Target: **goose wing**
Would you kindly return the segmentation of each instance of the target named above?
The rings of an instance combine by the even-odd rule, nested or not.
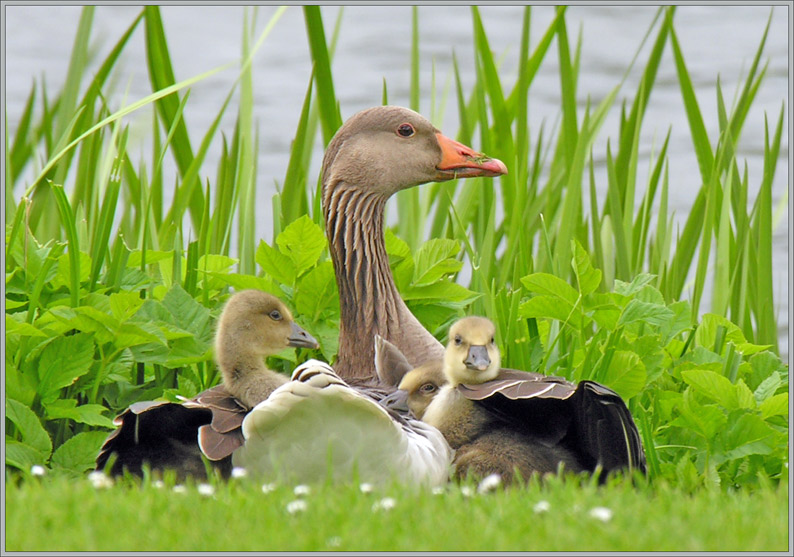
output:
[[[623,400],[617,393],[598,383],[591,381],[582,381],[578,385],[572,400],[572,405],[575,417],[577,444],[599,463],[606,472],[620,468],[637,469],[646,474],[646,460],[639,432],[628,408]]]
[[[617,393],[593,381],[585,381],[575,384],[562,378],[515,370],[503,369],[495,380],[478,385],[459,385],[458,389],[463,395],[479,404],[501,420],[512,424],[547,446],[563,445],[569,447],[589,470],[594,470],[598,464],[607,472],[623,468],[646,470],[645,459],[638,430],[625,403]]]
[[[248,410],[243,404],[229,393],[221,384],[198,394],[195,398],[183,402],[184,406],[191,408],[203,408],[211,410],[211,421],[198,428],[198,443],[202,452],[212,461],[219,461],[229,456],[243,444],[244,440],[241,429],[243,420]]]
[[[221,386],[216,386],[180,403],[165,401],[144,401],[135,403],[113,420],[118,429],[111,432],[101,448],[96,460],[96,468],[100,470],[105,468],[115,453],[110,473],[119,475],[125,469],[134,474],[141,475],[144,462],[154,469],[172,468],[181,474],[205,475],[202,453],[212,461],[220,462],[219,466],[225,475],[230,469],[229,455],[243,443],[241,428],[246,409]]]
[[[242,466],[252,472],[288,481],[317,481],[326,479],[343,480],[356,479],[373,483],[396,480],[411,484],[438,485],[447,481],[452,451],[439,431],[417,420],[406,419],[376,403],[383,393],[377,390],[372,397],[366,387],[353,388],[336,375],[330,366],[316,360],[309,360],[294,371],[291,381],[275,390],[268,399],[256,406],[243,420],[242,430],[246,443],[234,453],[232,459],[235,466]]]
[[[174,468],[181,474],[204,473],[204,467],[196,440],[198,428],[211,421],[212,411],[206,408],[188,408],[182,405],[165,401],[144,401],[133,404],[113,420],[118,428],[109,434],[96,459],[96,468],[101,471],[111,464],[109,472],[114,475],[123,473],[124,469],[141,476],[143,464],[147,464],[153,469]]]

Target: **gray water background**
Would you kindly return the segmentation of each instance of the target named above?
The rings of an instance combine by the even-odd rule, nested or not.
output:
[[[715,138],[718,130],[716,88],[718,77],[729,107],[750,66],[772,9],[772,18],[762,63],[768,62],[767,74],[745,122],[737,159],[747,163],[753,199],[762,178],[765,114],[773,130],[782,105],[785,109],[780,159],[773,184],[773,205],[780,212],[773,239],[774,298],[778,313],[781,356],[788,357],[789,203],[790,14],[788,5],[716,6],[679,6],[675,16],[675,27],[710,138]],[[277,23],[254,59],[254,113],[260,132],[257,186],[257,234],[270,242],[272,235],[271,198],[286,172],[289,152],[312,69],[302,9],[291,5]],[[409,105],[410,81],[411,10],[410,6],[345,6],[343,11],[341,32],[333,64],[336,93],[345,119],[360,109],[380,104],[384,78],[391,104]],[[13,136],[33,80],[46,80],[48,92],[58,91],[65,78],[81,6],[4,6],[4,100],[9,136]],[[655,6],[609,6],[573,5],[565,14],[572,48],[581,30],[582,45],[577,102],[582,115],[588,96],[594,107],[621,81],[656,13]],[[638,192],[643,192],[651,154],[657,152],[669,128],[672,134],[668,151],[670,188],[669,210],[675,212],[677,224],[682,227],[701,182],[669,43],[649,102],[639,148]],[[468,6],[420,6],[419,11],[421,86],[420,110],[448,135],[455,136],[458,125],[454,88],[449,91],[443,114],[430,102],[433,73],[439,98],[443,96],[452,74],[452,52],[457,58],[464,90],[470,90],[474,77],[472,17]],[[162,6],[161,10],[177,81],[239,59],[244,11],[253,9],[240,6]],[[501,78],[506,91],[516,81],[523,6],[481,6],[481,13],[492,50],[501,61]],[[233,67],[192,86],[185,116],[195,149],[218,112],[239,72]],[[560,116],[560,91],[555,40],[530,89],[529,109],[532,139],[544,122],[546,138]],[[145,61],[144,31],[138,26],[114,75],[113,108],[119,108],[125,93],[128,104],[151,93]],[[606,140],[618,140],[619,102],[632,100],[657,29],[653,30],[593,145],[600,206],[604,206]],[[96,52],[94,70],[140,11],[140,6],[97,6],[90,41]],[[130,154],[148,158],[151,112],[145,109],[124,119],[131,125]],[[532,9],[531,46],[533,50],[555,15],[553,6],[537,6]],[[324,5],[322,12],[329,41],[340,7]],[[274,5],[257,8],[256,37],[276,10]],[[235,100],[220,123],[227,138],[234,134]],[[317,179],[323,145],[317,140],[309,181]],[[213,164],[220,155],[221,143],[216,136],[206,161]],[[173,183],[176,167],[167,160],[165,183]],[[215,166],[206,163],[203,180],[215,181]],[[701,312],[710,310],[710,293],[706,291]]]

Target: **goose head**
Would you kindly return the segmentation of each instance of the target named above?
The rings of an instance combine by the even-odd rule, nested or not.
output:
[[[215,341],[216,359],[226,381],[236,379],[238,375],[248,370],[262,370],[261,359],[275,354],[289,347],[318,348],[318,342],[295,322],[288,308],[277,298],[267,293],[256,290],[244,290],[232,296],[225,305],[219,320]],[[249,365],[253,361],[260,365]]]
[[[395,399],[401,396],[405,405],[417,419],[422,419],[427,408],[438,393],[440,388],[447,382],[441,361],[433,361],[422,365],[406,373],[402,379],[395,394]]]
[[[451,385],[455,386],[462,383],[473,384],[480,384],[495,379],[501,367],[500,354],[498,347],[495,342],[495,325],[489,320],[482,317],[473,316],[461,319],[452,325],[449,332],[449,338],[444,357],[444,374]]]
[[[338,131],[327,148],[323,163],[324,197],[339,184],[363,188],[386,198],[403,189],[428,182],[480,176],[496,176],[507,173],[507,168],[501,161],[483,155],[464,145],[445,136],[424,117],[412,110],[396,106],[381,106],[364,110],[351,117]]]

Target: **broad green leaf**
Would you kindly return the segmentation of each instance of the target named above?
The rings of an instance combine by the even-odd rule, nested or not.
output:
[[[118,321],[124,321],[131,317],[140,307],[145,301],[137,293],[122,291],[123,292],[111,293],[109,297],[109,302],[112,314]]]
[[[206,273],[214,279],[215,279],[232,287],[237,291],[249,289],[253,289],[265,291],[278,296],[283,296],[283,290],[272,280],[268,277],[259,277],[236,273]]]
[[[672,425],[689,429],[701,436],[707,441],[710,442],[723,430],[727,422],[727,418],[723,411],[717,406],[712,404],[700,405],[693,398],[685,393],[683,405],[679,407],[680,415],[670,424]]]
[[[52,443],[49,436],[36,415],[29,407],[13,399],[6,397],[6,402],[5,406],[6,418],[13,422],[20,434],[24,443],[43,455],[44,461],[48,458],[52,450]]]
[[[53,287],[71,287],[71,278],[70,255],[68,253],[61,255],[58,259],[57,273],[52,282]],[[89,281],[90,276],[92,261],[90,256],[86,253],[81,251],[79,255],[79,270],[80,268],[79,282],[82,283]]]
[[[10,399],[13,399],[27,406],[31,406],[36,394],[36,383],[33,373],[21,373],[13,361],[10,361],[10,357],[7,352],[6,357],[4,373],[5,381],[5,396]],[[8,338],[6,338],[6,348],[8,351]]]
[[[165,296],[162,301],[163,306],[173,315],[175,323],[179,326],[193,333],[204,340],[209,340],[211,336],[211,321],[210,310],[205,307],[192,298],[180,285],[174,284]]]
[[[87,333],[93,333],[99,344],[105,344],[113,341],[114,336],[111,330],[118,326],[118,322],[111,316],[89,306],[84,306],[77,308],[70,308],[66,306],[57,306],[49,310],[49,313],[71,329],[75,329]]]
[[[733,424],[729,424],[725,437],[726,460],[730,460],[753,454],[768,454],[774,447],[774,437],[776,432],[758,416],[751,414],[743,414]]]
[[[578,330],[582,328],[583,318],[580,310],[572,311],[574,307],[558,297],[546,295],[537,295],[520,304],[519,309],[519,313],[522,317],[529,318],[542,318],[555,319],[563,322],[567,322]]]
[[[166,338],[162,331],[155,325],[151,323],[128,321],[120,325],[116,331],[116,335],[114,341],[115,346],[119,348],[124,348],[132,346],[152,342],[166,345]]]
[[[761,403],[774,395],[781,383],[780,375],[777,371],[773,371],[771,375],[762,381],[760,385],[756,389],[754,393],[757,402]]]
[[[297,276],[301,275],[316,263],[325,248],[327,243],[323,230],[307,215],[303,215],[287,226],[277,238],[277,243],[282,254],[287,255],[294,264]]]
[[[412,286],[402,293],[403,300],[431,300],[451,303],[468,304],[482,295],[472,291],[456,283],[443,281],[428,285],[422,286]]]
[[[766,351],[754,355],[750,357],[749,362],[752,370],[752,374],[748,379],[748,386],[752,389],[757,389],[764,380],[772,375],[775,371],[783,372],[786,368],[777,356],[770,352]],[[783,374],[787,377],[787,373]]]
[[[738,407],[745,409],[756,409],[757,404],[752,392],[747,386],[742,379],[738,379],[735,385]]]
[[[712,371],[701,369],[690,369],[681,372],[682,377],[686,383],[690,385],[698,393],[721,404],[725,408],[732,410],[739,407],[736,387],[725,377]]]
[[[622,295],[631,297],[636,294],[647,285],[651,283],[655,278],[653,275],[642,273],[634,277],[635,278],[629,283],[617,279],[614,282],[614,292]]]
[[[89,431],[80,433],[69,439],[56,450],[52,456],[52,464],[68,470],[81,473],[93,469],[98,452],[107,437],[107,432],[99,431]]]
[[[6,465],[13,466],[28,473],[33,465],[42,465],[46,464],[48,455],[46,455],[27,444],[16,440],[6,436],[5,443],[5,461]]]
[[[271,277],[282,284],[292,286],[297,276],[296,267],[292,260],[278,250],[272,247],[262,240],[260,242],[256,252],[255,260],[261,266],[267,277]]]
[[[588,315],[601,327],[607,330],[612,331],[616,329],[622,311],[620,306],[614,301],[616,299],[610,294],[601,294],[595,292],[588,295],[584,301],[584,312]]]
[[[115,427],[111,419],[102,414],[107,410],[104,406],[96,404],[85,404],[78,406],[76,399],[58,399],[45,406],[47,419],[70,419],[80,423],[84,423],[93,426],[97,426],[111,428]]]
[[[577,278],[581,295],[584,296],[593,292],[597,289],[601,282],[602,274],[600,270],[593,267],[589,254],[584,249],[578,241],[574,239],[572,242],[572,249],[574,253],[573,264],[573,268]]]
[[[12,316],[12,314],[6,313],[5,316],[5,334],[7,335],[14,334],[24,336],[48,337],[47,335],[38,329],[38,328],[23,321],[19,321]],[[23,318],[25,317],[21,314],[13,314],[15,315],[19,315]]]
[[[87,373],[92,365],[95,348],[92,336],[86,333],[79,333],[75,335],[57,338],[47,345],[42,352],[38,366],[39,383],[37,390],[43,402],[50,402],[56,398],[60,389],[72,384],[80,377]]]
[[[644,302],[635,298],[631,300],[623,310],[619,320],[618,325],[627,325],[638,321],[656,326],[661,326],[669,322],[674,316],[674,312],[665,306]]]
[[[785,392],[773,396],[763,401],[760,405],[761,416],[763,419],[767,419],[773,416],[779,416],[777,415],[787,416],[789,411],[789,393]]]
[[[613,355],[606,373],[601,377],[601,381],[605,385],[614,390],[623,398],[627,400],[639,393],[645,386],[647,374],[645,366],[639,356],[634,352],[622,350],[616,350]]]
[[[521,278],[522,284],[531,292],[552,296],[566,302],[572,306],[577,303],[580,294],[566,282],[558,277],[548,273],[536,273]]]
[[[461,269],[463,263],[453,257],[459,252],[460,246],[456,241],[449,239],[431,239],[420,247],[414,257],[414,285],[421,286],[433,283],[446,275],[456,273]]]
[[[338,292],[332,262],[324,261],[308,272],[301,279],[295,297],[295,308],[298,313],[308,316],[314,322],[326,308],[338,303]]]

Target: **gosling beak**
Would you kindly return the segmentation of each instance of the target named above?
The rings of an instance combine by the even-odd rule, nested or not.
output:
[[[314,349],[319,348],[319,344],[316,339],[294,322],[291,325],[291,333],[287,340],[289,346],[294,347],[310,348]]]
[[[408,395],[408,391],[399,389],[395,391],[391,394],[379,401],[382,406],[388,409],[400,412],[408,412],[409,408],[407,404]]]
[[[440,163],[437,167],[438,172],[436,178],[440,181],[461,178],[483,176],[490,177],[502,175],[508,173],[507,167],[503,162],[480,153],[463,144],[449,138],[440,133],[435,134],[442,152],[442,158]]]
[[[466,359],[463,362],[468,369],[476,371],[485,371],[491,363],[491,360],[488,354],[486,346],[481,345],[479,346],[473,345],[469,348]]]

